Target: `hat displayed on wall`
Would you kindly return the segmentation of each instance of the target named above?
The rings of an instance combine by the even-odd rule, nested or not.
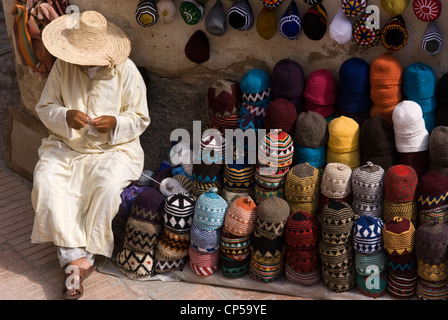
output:
[[[265,7],[269,9],[274,9],[280,6],[283,2],[283,0],[260,0],[264,6]]]
[[[202,20],[204,12],[204,8],[203,5],[195,0],[183,0],[179,6],[179,10],[181,14],[183,19],[186,23],[190,25],[194,25],[198,23],[198,22]]]
[[[380,29],[376,28],[373,26],[368,26],[367,24],[369,20],[372,13],[365,12],[360,18],[358,18],[353,27],[353,35],[354,39],[360,46],[368,48],[375,46],[378,42],[380,38]]]
[[[327,30],[327,13],[323,5],[319,3],[314,5],[309,9],[307,10],[302,19],[302,27],[305,34],[309,39],[314,40],[318,40],[322,39],[325,34]]]
[[[331,38],[341,45],[349,42],[352,38],[352,28],[353,30],[352,24],[348,17],[344,13],[343,9],[339,9],[333,19],[329,26],[329,33]]]
[[[414,13],[418,19],[423,21],[430,22],[435,20],[439,18],[441,13],[441,7],[442,5],[440,0],[414,0],[413,3],[413,9]]]
[[[230,25],[234,28],[241,31],[248,30],[253,26],[254,19],[252,10],[250,4],[248,0],[239,0],[235,2],[234,1],[228,12],[228,20]]]
[[[205,62],[209,60],[210,54],[210,48],[208,39],[205,33],[201,30],[198,30],[194,33],[193,33],[186,44],[184,51],[188,59],[195,63],[200,64]]]
[[[176,7],[173,1],[174,0],[160,0],[157,4],[156,6],[159,18],[163,23],[168,24],[175,20],[176,12]]]
[[[225,34],[227,28],[226,21],[226,17],[221,0],[216,0],[215,4],[212,7],[208,13],[205,20],[205,25],[206,31],[213,35],[217,36],[221,36]]]
[[[302,24],[301,20],[295,0],[291,0],[291,1],[279,22],[279,30],[282,36],[290,40],[294,40],[299,37],[302,31]]]
[[[153,1],[154,0],[140,0],[137,6],[135,14],[137,22],[142,26],[145,27],[151,26],[153,25],[157,22],[158,16],[157,8]]]
[[[407,8],[409,4],[409,0],[381,0],[381,7],[392,17],[403,13]]]
[[[387,21],[383,28],[381,32],[381,41],[383,45],[387,50],[392,51],[396,51],[402,49],[406,45],[408,37],[408,33],[406,27],[404,19],[401,15],[397,15]]]
[[[443,43],[443,39],[440,31],[435,22],[429,22],[427,27],[422,37],[421,42],[421,46],[423,51],[429,55],[435,55],[439,53],[441,51]]]
[[[367,0],[342,0],[341,4],[343,11],[344,14],[348,17],[354,17],[364,13],[366,9],[367,5]]]
[[[277,30],[277,17],[275,11],[265,6],[264,6],[257,16],[256,27],[257,33],[263,38],[267,40],[268,40],[274,36]]]

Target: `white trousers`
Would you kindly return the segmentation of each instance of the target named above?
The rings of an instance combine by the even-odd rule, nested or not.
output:
[[[82,258],[86,258],[93,266],[94,262],[94,255],[88,252],[83,248],[75,248],[59,247],[58,245],[57,250],[57,254],[60,264],[61,268],[63,268],[70,262],[74,260]]]

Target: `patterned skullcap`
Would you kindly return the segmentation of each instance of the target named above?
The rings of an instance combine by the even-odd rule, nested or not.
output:
[[[384,248],[388,255],[395,256],[404,256],[409,255],[413,252],[415,244],[415,235],[416,231],[414,226],[410,220],[405,218],[395,217],[386,221],[383,228],[383,232]]]
[[[219,250],[220,246],[221,228],[215,229],[210,231],[204,230],[200,228],[193,224],[191,228],[191,244],[193,248],[197,251],[205,253],[210,253]]]
[[[375,203],[382,202],[383,198],[384,177],[385,173],[384,169],[380,166],[376,165],[369,161],[368,160],[367,164],[360,167],[354,170],[352,174],[352,189],[353,197],[363,201],[364,202],[370,202]]]
[[[366,9],[367,4],[367,0],[342,0],[341,4],[344,14],[348,16],[349,17],[354,17],[364,13]]]
[[[302,26],[301,21],[295,0],[291,0],[290,4],[284,13],[279,23],[279,30],[282,36],[290,40],[294,40],[298,38],[302,31]]]
[[[138,24],[144,27],[152,26],[153,25],[157,22],[158,16],[157,12],[157,8],[153,1],[151,0],[140,0],[138,4],[135,12],[136,20]]]
[[[250,4],[248,0],[241,0],[233,2],[233,3],[228,12],[228,20],[230,25],[235,29],[241,31],[248,30],[252,27],[254,22],[254,18]]]
[[[246,236],[237,236],[232,234],[226,230],[222,228],[221,235],[221,240],[220,242],[221,246],[220,251],[221,249],[221,254],[233,260],[240,261],[244,261],[250,254],[250,235]]]
[[[435,23],[436,22],[429,22],[427,27],[422,37],[421,41],[421,45],[422,49],[426,54],[431,55],[437,55],[441,51],[443,43],[443,38],[439,29]]]
[[[286,222],[290,214],[290,209],[288,203],[284,200],[280,198],[274,196],[263,201],[258,205],[258,218],[256,224],[256,229],[258,233],[265,237],[269,239],[274,239],[283,235]]]
[[[325,167],[322,177],[321,184],[321,193],[325,196],[329,198],[335,199],[342,198],[349,196],[352,192],[351,180],[352,178],[352,172],[351,168],[344,164],[340,163],[328,163]]]
[[[294,247],[299,247],[304,249],[313,247],[317,248],[320,231],[317,220],[310,213],[302,211],[298,211],[291,214],[288,219],[286,223],[285,232],[285,241],[286,245]]]
[[[425,263],[432,264],[438,264],[446,262],[448,253],[446,249],[448,244],[448,225],[444,223],[431,222],[425,223],[419,226],[416,231],[416,251],[417,259],[421,260]]]
[[[365,215],[360,217],[355,221],[354,226],[354,236],[353,234],[354,250],[357,252],[364,254],[375,254],[382,250],[382,245],[383,239],[382,235],[383,229],[383,223],[382,219],[374,216]]]
[[[259,163],[266,166],[285,167],[291,165],[293,159],[294,145],[292,138],[288,133],[282,130],[272,130],[266,134],[262,140],[259,148],[258,157]]]
[[[329,245],[340,245],[348,242],[352,242],[354,223],[357,217],[354,213],[349,204],[341,201],[333,200],[322,208],[322,221],[321,225],[322,235],[322,241]]]
[[[430,170],[424,174],[421,178],[419,182],[418,193],[418,202],[419,208],[424,210],[433,209],[443,206],[448,204],[448,177],[439,172],[434,170]]]
[[[194,25],[198,23],[202,20],[204,13],[204,8],[202,4],[194,0],[183,0],[179,6],[179,10],[184,21],[186,23],[189,25]]]
[[[258,208],[256,204],[250,196],[245,197],[237,198],[229,207],[226,214],[224,224],[224,229],[229,232],[235,235],[242,236],[247,236],[251,234],[255,227],[255,224],[258,217]]]
[[[430,22],[434,21],[440,17],[441,11],[441,1],[439,0],[414,0],[413,5],[413,9],[414,13],[418,19],[426,22]]]
[[[189,254],[190,266],[195,274],[201,277],[205,278],[211,275],[218,270],[219,264],[219,259],[220,253],[219,251],[215,251],[211,253],[203,253],[196,250],[191,246],[189,248]]]
[[[353,37],[357,44],[363,47],[369,48],[375,46],[378,42],[380,38],[380,33],[381,33],[380,29],[375,28],[367,26],[367,22],[371,14],[366,12],[356,21],[353,27]]]
[[[217,193],[219,191],[215,188],[211,188],[209,191],[199,196],[197,200],[195,205],[195,209],[193,219],[193,224],[200,228],[204,230],[211,231],[219,228],[223,225],[225,216],[228,206],[227,202]]]
[[[187,232],[190,228],[193,221],[193,217],[196,200],[193,196],[183,193],[179,193],[168,196],[165,201],[164,208],[163,216],[164,226],[169,229],[174,231],[181,232]]]
[[[384,178],[384,196],[389,200],[395,202],[410,202],[415,200],[416,198],[418,179],[417,175],[414,169],[410,166],[400,164],[390,167],[387,171]]]

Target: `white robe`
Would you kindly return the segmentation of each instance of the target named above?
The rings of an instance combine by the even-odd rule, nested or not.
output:
[[[35,212],[35,217],[31,238],[31,242],[52,242],[56,245],[71,248],[82,247],[92,254],[98,254],[110,257],[114,246],[113,234],[111,224],[121,202],[120,194],[127,185],[140,177],[144,163],[144,155],[139,138],[150,122],[144,81],[135,64],[129,59],[122,64],[111,68],[104,68],[91,78],[86,69],[57,59],[50,73],[40,99],[36,107],[37,114],[49,131],[49,137],[44,139],[39,150],[39,160],[35,168],[32,195],[32,202]],[[98,133],[87,126],[79,131],[68,127],[65,116],[68,109],[83,111],[93,119],[103,115],[116,116],[117,124],[115,131],[105,134]]]

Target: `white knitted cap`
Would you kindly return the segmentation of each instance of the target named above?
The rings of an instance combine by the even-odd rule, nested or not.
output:
[[[328,163],[325,168],[322,176],[321,185],[321,193],[326,197],[335,199],[347,197],[351,194],[352,190],[351,177],[352,179],[352,169],[348,166],[344,164],[340,163]]]
[[[342,8],[337,12],[329,26],[329,33],[331,38],[341,45],[349,42],[352,38],[352,31],[353,27],[351,22],[344,12]]]

